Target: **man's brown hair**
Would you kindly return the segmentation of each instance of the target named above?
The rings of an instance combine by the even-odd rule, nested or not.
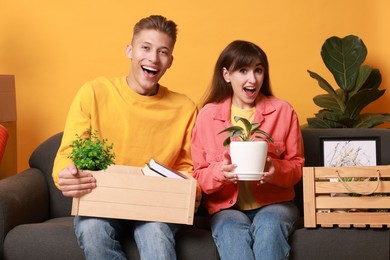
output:
[[[152,15],[150,16],[142,19],[137,23],[135,25],[133,31],[133,38],[141,31],[147,29],[151,29],[156,30],[162,32],[166,34],[173,40],[173,44],[175,44],[177,36],[177,27],[176,23],[160,15]]]

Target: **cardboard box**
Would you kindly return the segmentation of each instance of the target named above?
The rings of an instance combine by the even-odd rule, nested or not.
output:
[[[188,179],[173,179],[169,178],[143,175],[140,167],[114,165],[104,171],[92,172],[97,181],[97,186],[92,192],[81,197],[73,199],[72,211],[72,215],[100,217],[149,221],[154,221],[193,225],[195,200],[197,182],[187,173]]]
[[[342,228],[365,228],[368,226],[372,228],[381,228],[384,226],[390,227],[390,166],[356,166],[354,167],[304,167],[303,172],[304,212],[304,224],[306,228],[314,228],[318,225],[324,227],[332,227],[336,225]],[[332,180],[346,177],[358,178],[358,180],[348,182],[336,181],[330,181]],[[352,193],[360,195],[358,196],[348,196]]]
[[[16,121],[16,107],[15,86],[15,79],[13,75],[0,75],[0,122],[12,122]]]
[[[12,75],[0,75],[0,123],[7,128],[9,137],[8,136],[8,140],[3,158],[0,164],[0,179],[1,179],[17,174],[17,141],[16,106],[15,83],[15,77]]]

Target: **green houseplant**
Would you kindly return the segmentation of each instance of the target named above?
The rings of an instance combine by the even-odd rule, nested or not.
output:
[[[333,36],[327,39],[323,45],[321,51],[321,56],[324,63],[333,76],[339,88],[335,89],[322,77],[316,73],[308,70],[309,75],[317,81],[319,86],[328,93],[319,95],[313,98],[314,103],[322,108],[313,118],[308,118],[307,120],[309,127],[320,128],[357,128],[362,127],[371,128],[386,122],[390,122],[390,114],[386,113],[370,113],[362,114],[361,112],[367,105],[381,97],[385,91],[379,89],[382,80],[381,75],[379,70],[363,64],[367,55],[367,49],[362,40],[358,36],[350,35],[343,38]]]
[[[227,137],[223,143],[224,146],[229,146],[231,142],[231,138],[233,137],[237,137],[242,141],[253,141],[257,138],[266,140],[272,142],[273,142],[273,140],[271,136],[266,132],[262,130],[258,129],[261,124],[259,123],[251,123],[245,118],[240,117],[235,115],[234,119],[236,123],[237,122],[241,121],[244,125],[244,127],[238,126],[232,126],[225,129],[218,133],[219,134],[226,132],[228,132],[228,136]],[[257,135],[257,134],[261,134],[262,136]]]
[[[223,142],[223,146],[230,146],[230,154],[232,163],[237,165],[233,173],[237,174],[239,180],[259,180],[264,170],[268,148],[268,142],[273,142],[272,137],[264,131],[259,129],[260,123],[251,123],[246,119],[241,117],[235,116],[234,119],[237,122],[241,121],[245,127],[237,126],[232,126],[225,129],[217,134],[228,132],[227,138]],[[238,142],[230,138],[238,138]]]
[[[76,138],[70,146],[72,147],[72,151],[68,158],[70,158],[79,170],[89,170],[93,171],[104,170],[114,163],[115,154],[112,152],[113,144],[107,145],[108,140],[104,139],[100,140],[98,136],[98,130],[95,130],[92,134],[91,129],[87,129],[83,135],[76,134]]]

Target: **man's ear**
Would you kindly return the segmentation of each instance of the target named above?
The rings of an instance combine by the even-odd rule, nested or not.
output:
[[[169,69],[172,65],[174,58],[175,57],[171,56],[171,57],[170,63],[168,67]]]
[[[126,47],[126,54],[129,59],[132,59],[132,45],[130,44],[129,43]]]
[[[222,73],[222,74],[224,78],[227,83],[230,83],[231,79],[230,81],[230,74],[228,70],[224,67],[223,66]]]

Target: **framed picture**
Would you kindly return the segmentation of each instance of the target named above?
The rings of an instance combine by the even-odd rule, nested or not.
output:
[[[347,166],[374,166],[380,164],[380,137],[320,137],[321,147],[321,161],[322,165],[326,167]]]

